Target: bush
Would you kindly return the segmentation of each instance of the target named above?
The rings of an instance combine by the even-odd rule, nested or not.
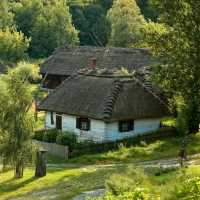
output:
[[[199,200],[200,198],[200,178],[199,176],[191,177],[186,176],[184,176],[182,181],[181,179],[181,183],[177,184],[177,188],[176,186],[174,193],[172,195],[171,199],[176,200]]]
[[[71,151],[75,146],[77,142],[77,139],[75,134],[74,133],[66,132],[61,132],[57,135],[56,142],[57,144],[64,145],[68,146]]]
[[[150,181],[149,181],[147,176],[145,175],[143,170],[135,169],[128,169],[126,173],[112,175],[109,180],[108,179],[106,183],[107,193],[104,197],[98,198],[95,200],[131,200],[155,200],[159,199],[152,191],[151,186],[152,188]]]
[[[36,131],[34,135],[33,139],[40,141],[43,141],[43,137],[45,132],[45,130],[38,130],[40,131]]]
[[[50,129],[48,130],[47,130],[44,132],[43,139],[44,142],[55,143],[56,143],[56,139],[59,133],[60,132],[56,129]]]
[[[28,50],[30,40],[24,36],[25,35],[21,32],[17,32],[16,30],[11,30],[7,28],[7,29],[4,30],[0,29],[0,60],[4,61],[5,62],[14,62],[14,63],[27,57],[26,51]]]

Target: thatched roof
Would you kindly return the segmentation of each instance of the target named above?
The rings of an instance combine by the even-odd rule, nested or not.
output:
[[[65,46],[57,49],[41,66],[41,73],[44,74],[48,73],[54,75],[70,75],[75,72],[81,69],[89,66],[91,58],[95,58],[97,62],[97,68],[121,68],[123,67],[128,69],[131,71],[139,68],[148,66],[152,64],[152,60],[148,50],[144,49],[128,48],[122,48],[100,47],[83,46],[73,47],[69,47]]]
[[[138,79],[134,77],[126,76],[114,76],[114,77],[98,75],[90,75],[78,74],[68,78],[55,90],[45,99],[41,103],[39,106],[39,110],[50,111],[72,115],[80,116],[103,120],[108,121],[112,121],[128,119],[158,118],[168,115],[169,113],[166,102],[159,91],[154,90],[154,87],[151,87],[149,83],[147,84],[142,82]]]

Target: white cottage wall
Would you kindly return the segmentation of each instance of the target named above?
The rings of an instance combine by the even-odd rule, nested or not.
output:
[[[56,120],[56,115],[54,112],[53,115],[54,124],[51,124],[51,112],[46,112],[45,115],[45,128],[47,129],[51,129],[56,127],[56,122],[55,124]]]
[[[76,116],[68,115],[63,115],[63,123],[62,130],[65,131],[70,131],[76,133],[77,137],[78,135],[79,140],[89,140],[98,141],[100,142],[104,140],[105,136],[105,124],[103,121],[99,120],[97,120],[91,119],[90,130],[91,131],[84,131],[76,128]]]
[[[118,122],[108,123],[106,125],[106,131],[105,140],[113,141],[115,140],[119,140],[124,138],[131,137],[144,134],[148,132],[155,131],[159,129],[160,125],[160,119],[141,119],[139,120],[135,120],[134,123],[134,129],[133,131],[125,132],[120,132],[119,133]]]
[[[134,130],[129,132],[119,132],[118,126],[118,122],[109,123],[105,123],[104,121],[99,120],[91,119],[90,131],[83,131],[79,129],[76,128],[76,116],[68,115],[62,115],[62,130],[65,131],[75,132],[79,140],[92,140],[98,142],[109,141],[113,141],[118,140],[129,137],[136,136],[140,134],[145,134],[146,132],[155,131],[160,128],[160,119],[147,119],[135,120],[134,123]],[[54,123],[52,126],[51,121],[51,114],[50,112],[46,112],[45,121],[45,125],[46,129],[55,128],[56,120],[56,116],[55,112],[53,115],[54,119]]]

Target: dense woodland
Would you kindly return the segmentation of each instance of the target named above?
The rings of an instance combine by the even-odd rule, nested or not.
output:
[[[53,52],[56,47],[65,44],[71,45],[76,44],[84,45],[103,46],[109,45],[118,46],[122,44],[126,47],[136,46],[134,39],[137,40],[141,33],[136,34],[132,27],[130,26],[135,24],[137,29],[146,21],[151,20],[156,21],[157,17],[156,12],[147,0],[138,0],[136,5],[135,1],[127,0],[120,4],[113,5],[113,0],[49,0],[51,1],[43,0],[8,0],[3,0],[0,2],[1,16],[0,26],[1,30],[0,38],[1,42],[0,50],[1,54],[0,60],[5,61],[16,61],[22,58],[28,54],[30,57],[35,58],[47,57]],[[121,33],[125,35],[115,35],[115,31],[119,32],[119,30],[123,28],[122,25],[123,21],[125,21],[125,30]],[[116,11],[122,14],[117,22],[113,18],[117,15]],[[132,19],[125,20],[125,14],[131,16],[131,13],[133,13]],[[121,37],[127,37],[129,41],[121,41],[117,41]],[[138,15],[140,19],[139,21],[133,18]],[[12,45],[14,42],[17,52]]]

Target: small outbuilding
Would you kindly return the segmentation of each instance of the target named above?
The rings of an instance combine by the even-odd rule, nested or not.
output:
[[[65,131],[73,132],[78,136],[79,140],[90,140],[98,142],[113,141],[135,136],[149,132],[158,130],[160,127],[161,119],[169,114],[168,106],[163,94],[159,89],[143,79],[139,78],[133,74],[126,74],[118,70],[97,69],[93,70],[86,69],[68,78],[42,101],[38,109],[46,112],[45,119],[45,128],[48,129],[56,128]]]

